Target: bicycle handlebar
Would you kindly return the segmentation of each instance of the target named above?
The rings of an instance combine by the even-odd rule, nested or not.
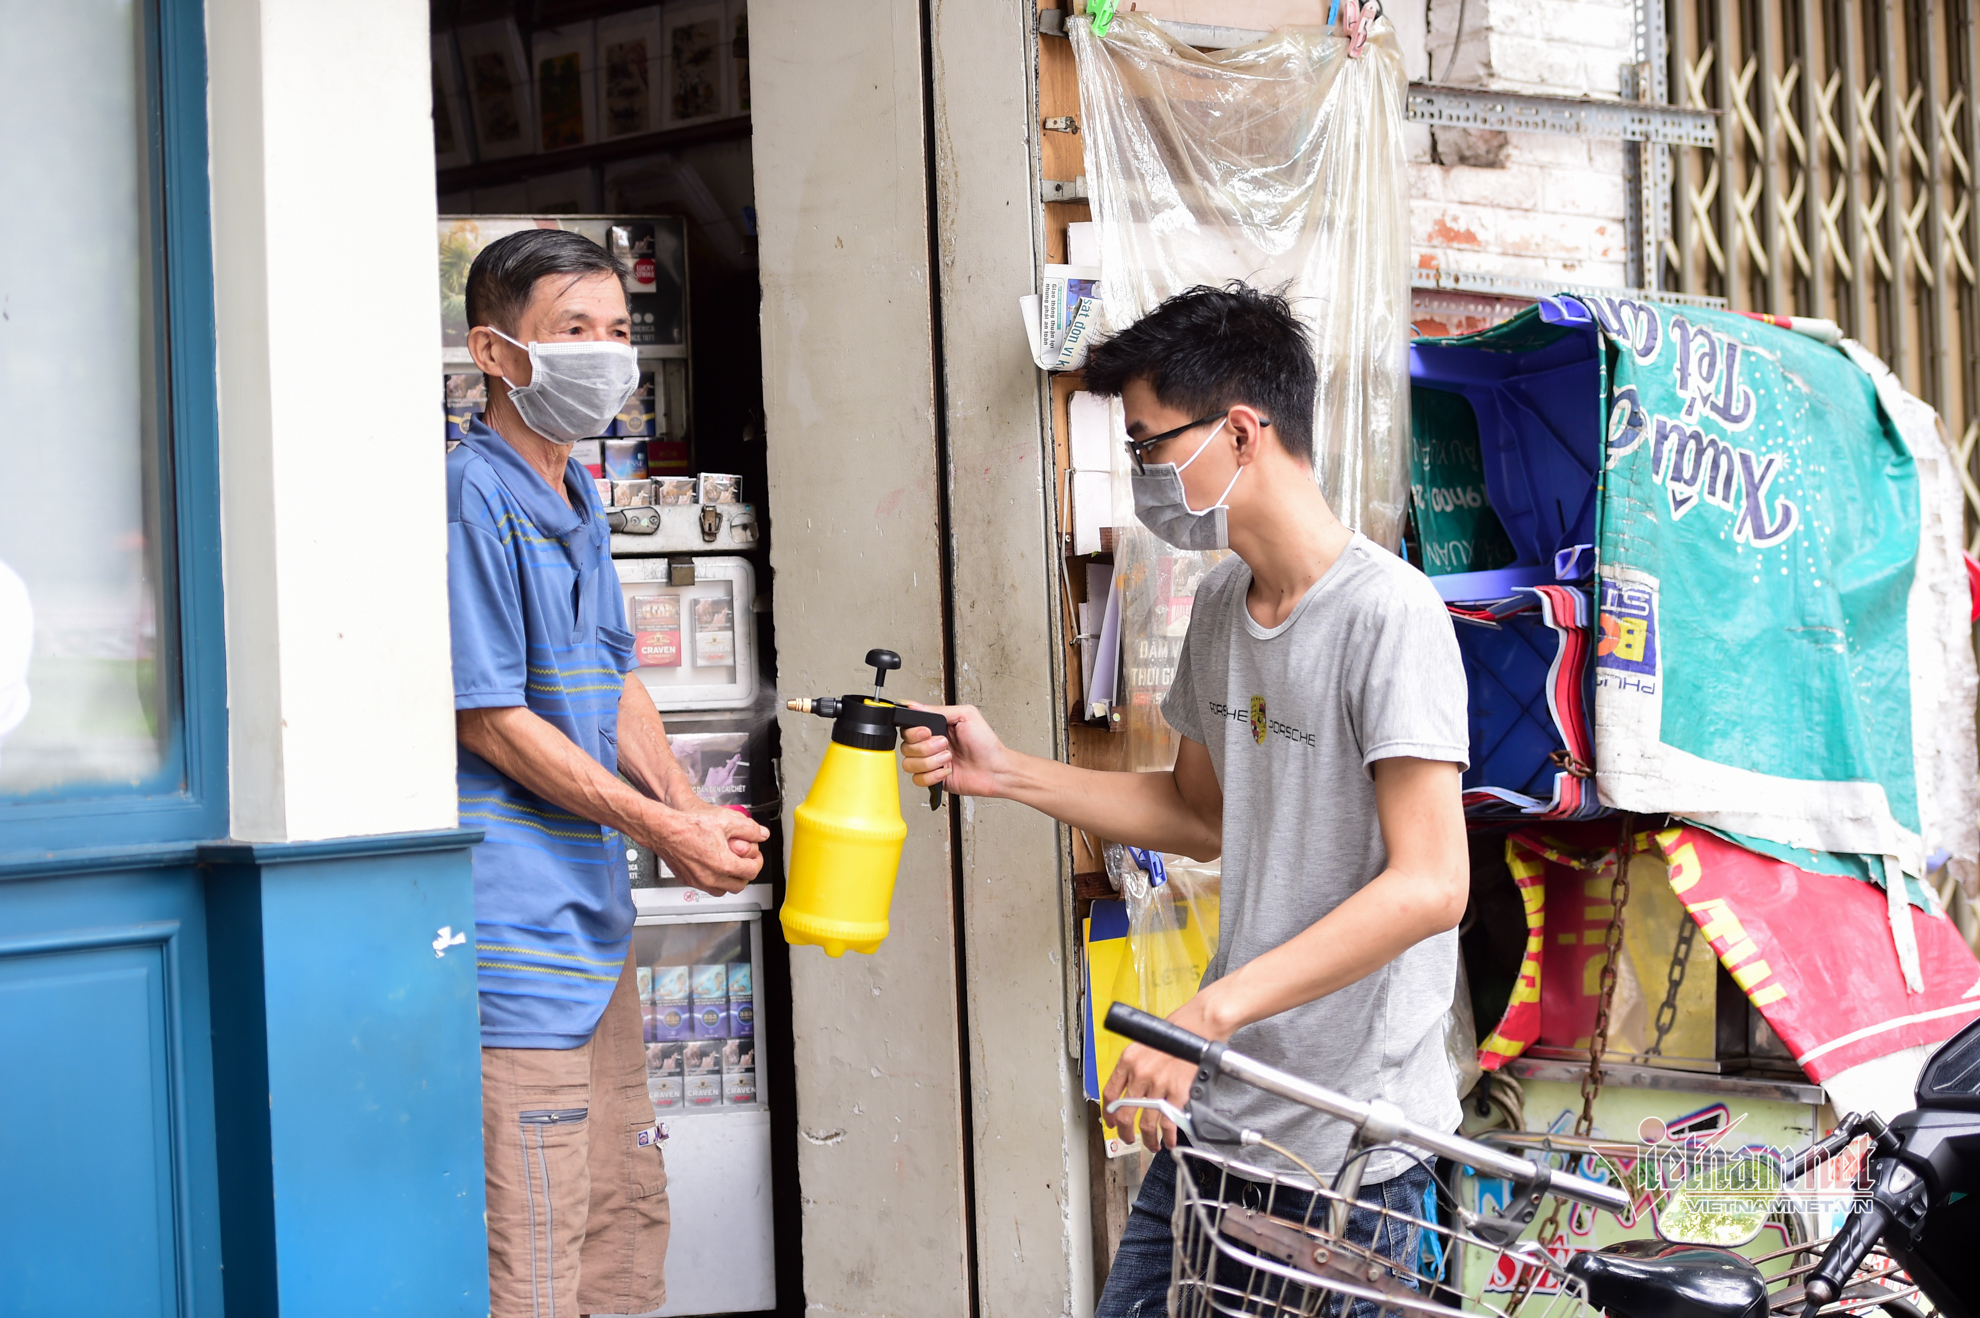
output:
[[[1406,1142],[1484,1173],[1526,1184],[1539,1184],[1552,1194],[1618,1214],[1630,1208],[1630,1197],[1620,1189],[1563,1173],[1476,1142],[1410,1122],[1392,1105],[1382,1101],[1360,1102],[1266,1065],[1226,1046],[1206,1040],[1165,1020],[1116,1001],[1107,1012],[1105,1028],[1130,1040],[1192,1063],[1215,1074],[1226,1074],[1255,1087],[1347,1122],[1376,1143]]]

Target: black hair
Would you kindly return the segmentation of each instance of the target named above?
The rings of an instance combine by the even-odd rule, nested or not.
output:
[[[568,230],[529,228],[503,237],[485,247],[473,262],[465,287],[465,311],[469,328],[490,325],[512,331],[518,317],[528,305],[537,281],[547,276],[566,275],[581,277],[598,273],[612,273],[624,286],[627,271],[606,249],[585,236]]]
[[[1281,292],[1260,290],[1235,279],[1221,288],[1199,285],[1171,297],[1117,335],[1091,347],[1083,379],[1088,391],[1116,397],[1130,381],[1143,380],[1163,404],[1198,418],[1240,404],[1253,406],[1270,422],[1282,447],[1309,467],[1313,461],[1313,422],[1318,373],[1310,335]]]

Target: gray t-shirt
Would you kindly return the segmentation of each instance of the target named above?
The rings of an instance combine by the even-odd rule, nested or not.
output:
[[[1467,689],[1452,623],[1433,585],[1413,567],[1357,534],[1334,564],[1275,629],[1260,626],[1245,608],[1251,570],[1234,555],[1213,569],[1199,586],[1176,675],[1162,711],[1178,733],[1206,745],[1224,795],[1219,947],[1205,975],[1206,984],[1293,939],[1377,876],[1387,866],[1370,765],[1387,757],[1467,762]],[[1359,982],[1236,1032],[1231,1046],[1269,1064],[1358,1099],[1382,1097],[1424,1126],[1453,1131],[1462,1116],[1444,1038],[1455,984],[1458,937],[1454,929],[1421,941]],[[1219,1110],[1296,1153],[1326,1176],[1344,1160],[1350,1130],[1344,1123],[1228,1079],[1220,1084]],[[1398,1154],[1370,1158],[1364,1178],[1384,1180],[1407,1166]],[[1260,1148],[1245,1160],[1297,1171]]]

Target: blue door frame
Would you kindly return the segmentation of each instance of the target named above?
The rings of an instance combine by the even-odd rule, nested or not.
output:
[[[167,611],[176,694],[164,768],[148,783],[0,800],[0,1110],[0,1314],[15,1318],[85,1314],[179,1318],[482,1315],[488,1313],[470,847],[480,834],[465,829],[283,845],[229,842],[227,738],[204,5],[197,0],[141,0],[151,95],[153,258],[163,394]],[[442,929],[468,931],[469,943],[450,950]]]

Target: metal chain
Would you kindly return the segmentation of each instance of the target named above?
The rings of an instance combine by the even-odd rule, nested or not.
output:
[[[1667,988],[1665,997],[1656,1014],[1654,1040],[1646,1052],[1646,1056],[1659,1056],[1666,1037],[1675,1024],[1677,1016],[1677,1002],[1685,976],[1697,928],[1696,922],[1687,910],[1681,912],[1674,955],[1667,972]]]
[[[1622,815],[1621,835],[1615,851],[1615,871],[1610,892],[1610,917],[1606,932],[1604,958],[1596,1017],[1590,1040],[1588,1068],[1581,1080],[1582,1110],[1573,1128],[1576,1137],[1586,1137],[1592,1133],[1595,1106],[1603,1085],[1602,1059],[1606,1049],[1624,929],[1624,912],[1629,896],[1628,867],[1632,836],[1631,815]],[[1539,1279],[1541,1268],[1528,1266],[1508,1304],[1506,1314],[1515,1316]],[[1559,1229],[1563,1203],[1557,1196],[1549,1213],[1536,1237],[1543,1253]]]

